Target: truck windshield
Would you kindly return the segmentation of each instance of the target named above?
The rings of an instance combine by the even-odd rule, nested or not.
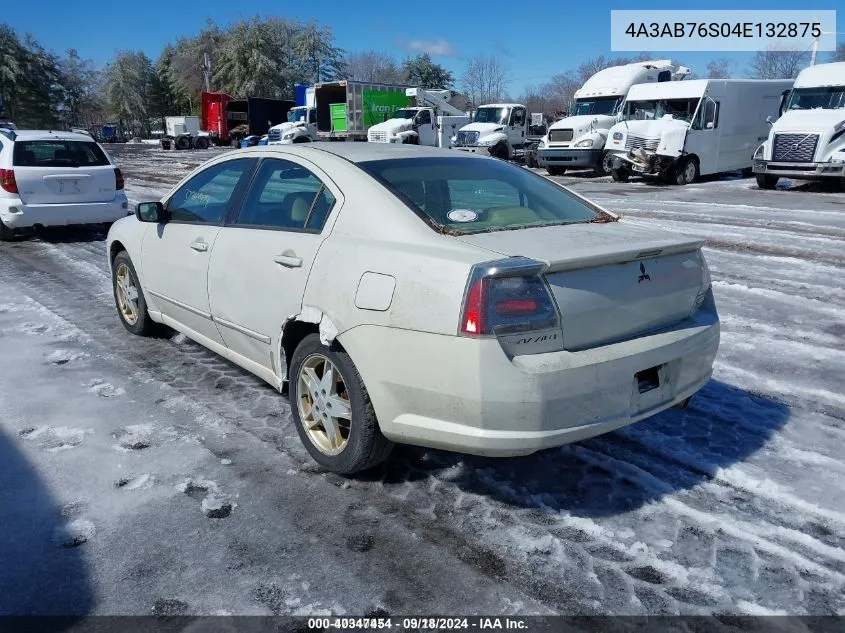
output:
[[[575,101],[575,107],[572,113],[573,116],[582,115],[613,115],[616,111],[622,97],[612,96],[614,97],[606,97],[586,99],[579,99]]]
[[[411,109],[398,109],[392,114],[391,118],[398,119],[412,119],[417,114],[417,110]]]
[[[476,110],[473,122],[494,123],[499,125],[503,125],[507,124],[509,113],[509,108],[505,107],[481,107]]]
[[[660,119],[667,115],[671,115],[673,119],[691,122],[699,103],[700,98],[691,98],[687,99],[677,99],[634,101],[627,102],[624,111],[623,120],[645,120]]]
[[[359,167],[373,177],[401,200],[435,230],[451,234],[468,234],[533,227],[605,221],[610,219],[567,190],[529,171],[501,161],[449,156],[445,157],[389,159],[356,163]]]
[[[298,122],[300,119],[305,120],[307,112],[307,108],[303,107],[302,108],[296,107],[298,108],[293,108],[288,112],[287,119],[288,122]]]
[[[788,108],[789,110],[812,109],[836,109],[845,108],[845,86],[836,86],[834,87],[825,87],[803,88],[794,89],[790,95]]]

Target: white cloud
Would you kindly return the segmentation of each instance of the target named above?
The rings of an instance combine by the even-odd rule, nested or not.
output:
[[[423,40],[421,39],[411,40],[405,43],[406,50],[412,53],[427,53],[433,56],[453,57],[457,55],[457,50],[455,46],[444,39],[441,38],[433,40]]]

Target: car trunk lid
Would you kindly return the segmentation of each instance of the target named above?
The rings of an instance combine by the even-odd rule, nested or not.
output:
[[[116,193],[115,167],[110,163],[100,148],[94,142],[51,140],[23,141],[16,143],[13,162],[13,169],[21,200],[26,204],[105,202],[113,200]]]
[[[575,224],[493,232],[461,236],[457,239],[501,255],[527,257],[546,264],[545,277],[560,310],[565,349],[577,350],[625,339],[651,330],[667,327],[688,317],[692,311],[704,277],[704,262],[700,252],[702,241],[625,223],[614,222],[605,224]]]

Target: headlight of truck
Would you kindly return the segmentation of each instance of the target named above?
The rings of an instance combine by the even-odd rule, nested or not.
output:
[[[615,132],[613,135],[613,140],[617,141],[621,141],[622,140],[624,135],[620,132]]]
[[[292,132],[285,135],[283,136],[284,140],[290,140],[294,138],[295,134],[296,133]]]
[[[593,145],[593,140],[591,139],[586,139],[575,143],[574,147],[578,147],[583,148],[592,147]]]

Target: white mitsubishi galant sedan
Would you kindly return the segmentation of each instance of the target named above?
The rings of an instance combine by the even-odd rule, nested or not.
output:
[[[700,241],[626,223],[574,193],[527,170],[494,159],[423,147],[373,144],[325,143],[309,145],[271,146],[227,153],[205,164],[176,185],[163,201],[138,204],[135,215],[116,222],[108,234],[108,249],[119,316],[130,333],[146,334],[158,323],[167,324],[281,389],[287,380],[294,423],[310,455],[325,468],[340,473],[358,472],[384,460],[396,442],[491,456],[523,455],[617,429],[675,405],[682,405],[709,380],[719,340],[719,322]]]

